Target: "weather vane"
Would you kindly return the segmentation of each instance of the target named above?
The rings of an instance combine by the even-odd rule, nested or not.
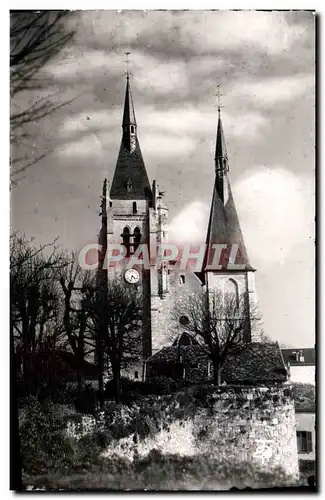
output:
[[[126,58],[126,60],[124,61],[126,64],[126,74],[127,78],[129,78],[133,75],[132,74],[129,69],[130,60],[129,59],[130,52],[125,52]]]
[[[218,84],[217,87],[217,93],[215,95],[217,98],[217,104],[219,114],[220,112],[220,111],[223,106],[221,106],[221,98],[223,94],[221,94],[220,89],[220,84]]]

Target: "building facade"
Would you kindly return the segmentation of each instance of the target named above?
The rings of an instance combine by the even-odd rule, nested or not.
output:
[[[102,249],[101,267],[104,261],[104,256],[116,245],[122,245],[125,250],[124,258],[108,266],[107,277],[118,274],[124,281],[126,286],[136,286],[141,291],[143,304],[142,339],[142,362],[163,347],[170,344],[184,332],[184,326],[175,313],[175,304],[180,301],[184,301],[189,294],[219,291],[223,294],[229,293],[242,298],[249,317],[249,310],[257,304],[255,285],[255,270],[250,264],[229,180],[229,163],[220,110],[219,108],[214,162],[215,176],[205,250],[200,270],[184,264],[181,257],[173,260],[167,259],[164,252],[158,259],[154,257],[164,244],[168,246],[168,209],[164,203],[163,196],[155,180],[150,184],[148,177],[138,138],[138,129],[132,97],[130,79],[127,73],[122,126],[122,138],[113,178],[109,189],[106,179],[103,186],[102,223],[99,239]],[[249,321],[245,333],[248,341],[253,340]],[[140,261],[139,256],[148,258],[149,265],[143,265]]]
[[[281,350],[284,361],[288,369],[289,377],[291,382],[296,383],[302,383],[316,385],[315,363],[316,359],[315,352],[315,348],[282,348]]]

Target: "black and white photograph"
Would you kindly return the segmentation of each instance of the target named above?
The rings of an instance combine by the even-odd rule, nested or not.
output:
[[[112,10],[103,10],[10,10],[10,21],[10,314],[10,489],[17,491],[71,492],[284,491],[318,492],[316,401],[315,215],[316,209],[316,42],[317,12],[313,10]]]

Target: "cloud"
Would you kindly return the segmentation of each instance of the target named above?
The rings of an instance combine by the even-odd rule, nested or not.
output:
[[[139,11],[83,12],[80,16],[79,30],[81,43],[87,43],[90,39],[93,44],[120,46],[144,46],[151,50],[156,49],[168,48],[181,50],[185,47],[193,53],[212,52],[220,52],[220,50],[247,50],[255,48],[273,55],[289,51],[295,42],[300,42],[306,37],[306,27],[302,24],[290,23],[290,13],[279,12],[245,11],[194,11]]]
[[[192,154],[201,141],[209,141],[212,153],[214,148],[217,123],[217,113],[207,108],[201,110],[191,106],[164,110],[155,108],[150,105],[136,108],[140,144],[144,152],[153,156],[179,156],[185,153]],[[62,140],[74,142],[80,140],[85,136],[95,134],[97,140],[104,144],[115,144],[116,152],[119,145],[121,130],[122,106],[111,111],[94,111],[89,109],[71,116],[65,116],[58,132]],[[227,113],[223,113],[223,122],[226,138],[237,137],[249,140],[256,141],[268,125],[268,121],[258,112],[250,112],[240,116],[238,112],[234,116]],[[61,151],[65,153],[91,154],[91,150],[81,145],[79,148],[67,146]]]
[[[252,79],[250,80],[243,80],[239,83],[235,83],[227,94],[227,97],[238,99],[242,99],[244,98],[254,102],[259,105],[263,105],[268,106],[283,102],[287,102],[304,96],[308,96],[314,89],[315,83],[315,79],[314,75],[308,75],[303,74],[299,75],[289,76],[281,78],[265,78],[257,81]]]
[[[168,239],[170,242],[181,243],[204,243],[206,239],[206,233],[210,207],[206,204],[198,201],[194,201],[186,206],[182,211],[171,220],[168,229]]]
[[[117,53],[111,52],[108,53],[103,50],[84,49],[84,48],[77,45],[73,45],[63,51],[54,59],[45,66],[46,71],[56,78],[63,80],[67,79],[88,78],[92,78],[94,75],[94,71],[98,71],[102,75],[107,71],[113,74],[118,74],[124,66],[122,60],[122,55]]]
[[[94,159],[102,159],[104,156],[103,141],[95,134],[89,134],[75,141],[71,141],[64,144],[57,148],[57,154],[60,156],[72,158],[84,158],[88,157]],[[106,137],[106,141],[110,138]]]
[[[194,57],[186,61],[179,58],[162,60],[147,53],[134,50],[132,54],[132,59],[129,64],[132,75],[132,87],[142,92],[159,94],[165,96],[173,92],[189,93],[193,78],[206,78],[211,72],[211,68],[215,71],[222,68],[226,63],[221,57],[209,56]],[[63,82],[67,82],[78,79],[78,83],[83,82],[93,83],[99,80],[103,82],[103,86],[105,86],[105,78],[111,78],[116,77],[121,78],[126,68],[123,59],[123,53],[111,51],[97,50],[86,48],[82,49],[78,46],[72,46],[63,52],[46,66],[46,71],[57,80]],[[108,79],[106,85],[110,85]]]
[[[184,136],[177,136],[167,132],[162,133],[150,133],[142,134],[140,140],[141,144],[141,148],[146,157],[156,157],[161,159],[162,157],[165,159],[169,157],[183,157],[191,154],[195,151],[197,144],[193,138]]]
[[[311,176],[297,176],[283,167],[279,166],[271,169],[263,167],[257,167],[235,183],[233,188],[235,200],[245,239],[252,262],[257,261],[282,263],[294,255],[296,245],[306,242],[314,236],[314,189]]]

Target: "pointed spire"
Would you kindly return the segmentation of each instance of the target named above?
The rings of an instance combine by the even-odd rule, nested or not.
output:
[[[237,212],[231,190],[228,174],[229,168],[226,144],[221,117],[220,92],[218,92],[218,124],[216,141],[215,162],[215,170],[216,174],[214,187],[206,242],[207,246],[207,251],[204,262],[203,270],[207,270],[206,266],[212,264],[214,252],[213,245],[227,245],[227,249],[222,252],[221,259],[216,265],[220,264],[226,269],[230,253],[233,245],[238,245],[237,257],[234,263],[245,265],[245,270],[253,270],[250,264],[241,229]],[[214,271],[211,267],[209,270]],[[219,270],[217,266],[215,270]]]
[[[151,195],[151,190],[138,139],[137,134],[137,127],[131,91],[130,80],[130,73],[127,66],[126,79],[126,87],[122,126],[122,139],[110,193],[110,199],[150,199]],[[129,63],[127,58],[127,64]]]
[[[136,122],[134,108],[131,91],[130,80],[130,76],[128,71],[127,73],[127,80],[125,97],[124,106],[123,118],[122,125],[123,129],[128,126],[133,125],[136,127]]]
[[[225,138],[222,124],[220,107],[218,107],[218,119],[217,136],[216,140],[215,159],[216,163],[220,160],[227,160],[228,163],[228,157]]]

